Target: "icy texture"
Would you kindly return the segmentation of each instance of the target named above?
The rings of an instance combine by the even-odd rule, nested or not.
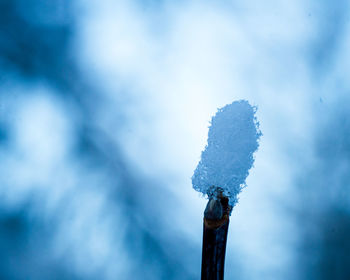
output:
[[[253,154],[259,146],[258,141],[261,135],[259,128],[259,124],[255,118],[256,107],[251,106],[246,100],[236,101],[220,109],[212,119],[208,135],[208,143],[201,155],[201,159],[196,169],[192,178],[193,188],[198,191],[210,197],[216,195],[219,187],[225,196],[229,197],[229,202],[232,207],[237,203],[237,196],[241,190],[245,185],[245,181],[253,164],[254,160]]]

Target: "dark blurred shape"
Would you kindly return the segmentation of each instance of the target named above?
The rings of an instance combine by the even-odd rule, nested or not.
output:
[[[297,266],[302,279],[315,279],[319,280],[333,279],[337,280],[350,279],[350,197],[350,118],[349,114],[350,108],[349,101],[346,97],[343,101],[328,106],[327,111],[333,115],[320,114],[320,126],[315,145],[315,164],[307,169],[300,187],[301,198],[300,205],[300,210],[297,221],[301,232],[301,244]]]
[[[71,271],[55,261],[48,255],[49,251],[47,250],[49,234],[43,234],[44,232],[48,233],[41,225],[28,219],[27,208],[23,208],[15,212],[11,212],[1,211],[0,222],[0,279],[13,279],[17,280],[26,279],[36,279],[40,280],[51,279],[78,279]]]
[[[83,165],[87,163],[93,168],[97,168],[109,178],[112,188],[101,185],[101,191],[110,194],[108,203],[122,211],[127,236],[118,236],[119,229],[117,224],[111,234],[123,240],[128,256],[129,267],[127,279],[195,279],[194,269],[199,275],[199,268],[188,269],[194,257],[187,253],[198,249],[170,227],[166,217],[158,215],[164,211],[164,201],[167,201],[167,209],[171,209],[173,200],[166,190],[150,179],[138,174],[132,163],[123,154],[122,150],[111,136],[115,136],[115,131],[109,133],[101,129],[94,118],[94,113],[102,103],[103,97],[95,85],[80,73],[71,45],[74,35],[75,26],[74,1],[66,0],[47,1],[43,0],[2,0],[0,4],[0,78],[8,80],[14,79],[17,84],[23,83],[24,88],[28,83],[42,82],[56,89],[54,93],[75,110],[72,115],[76,114],[80,116],[75,133],[76,145],[72,156]],[[5,209],[0,210],[0,235],[1,255],[0,278],[13,280],[30,279],[77,279],[75,268],[68,260],[61,260],[51,255],[50,246],[54,241],[53,234],[60,224],[54,220],[49,222],[39,215],[34,218],[28,215],[36,204],[45,202],[30,196],[28,203],[24,205],[19,212],[10,212]],[[0,145],[4,146],[11,129],[0,123]],[[101,279],[98,273],[91,275],[91,279]],[[85,275],[82,279],[90,279]],[[120,279],[117,274],[114,279]],[[121,109],[125,104],[120,104]]]
[[[317,79],[326,74],[337,60],[336,57],[339,47],[347,37],[344,34],[348,20],[348,14],[349,5],[347,0],[340,0],[336,5],[331,1],[325,1],[321,3],[317,1],[314,2],[314,8],[317,15],[316,20],[318,26],[319,26],[316,39],[311,46],[309,56],[311,60],[312,71]]]
[[[71,71],[73,65],[69,45],[73,29],[73,17],[71,11],[72,1],[63,0],[57,1],[31,0],[27,1],[21,0],[1,0],[0,5],[0,66],[3,72],[8,71],[13,71],[18,73],[27,79],[46,79],[58,86],[65,85],[70,77]]]

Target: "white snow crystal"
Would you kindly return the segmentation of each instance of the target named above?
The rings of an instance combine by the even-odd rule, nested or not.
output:
[[[192,178],[193,188],[198,191],[209,197],[215,197],[220,189],[229,199],[229,202],[232,207],[237,203],[237,196],[241,190],[246,185],[245,181],[253,164],[254,160],[253,154],[257,149],[259,145],[258,141],[261,135],[259,128],[259,124],[255,118],[256,107],[252,106],[246,100],[240,100],[221,108],[212,119],[208,135],[208,143],[201,155],[201,159],[196,169]]]

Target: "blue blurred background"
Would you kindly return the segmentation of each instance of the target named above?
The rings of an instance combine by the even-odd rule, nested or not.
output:
[[[257,114],[263,134],[254,167],[232,215],[227,248],[226,279],[244,280],[267,279],[350,279],[350,78],[350,18],[348,1],[287,0],[275,1],[244,1],[90,0],[0,0],[0,279],[20,280],[39,279],[200,279],[202,218],[206,200],[192,189],[190,179],[205,145],[210,118],[218,108],[239,99],[246,99],[259,107]]]

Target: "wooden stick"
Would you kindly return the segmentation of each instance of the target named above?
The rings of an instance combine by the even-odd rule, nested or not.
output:
[[[229,222],[229,219],[231,208],[228,203],[228,198],[223,196],[219,198],[211,198],[208,203],[204,213],[203,239],[202,258],[202,263],[201,280],[224,280],[224,271],[225,255]]]

